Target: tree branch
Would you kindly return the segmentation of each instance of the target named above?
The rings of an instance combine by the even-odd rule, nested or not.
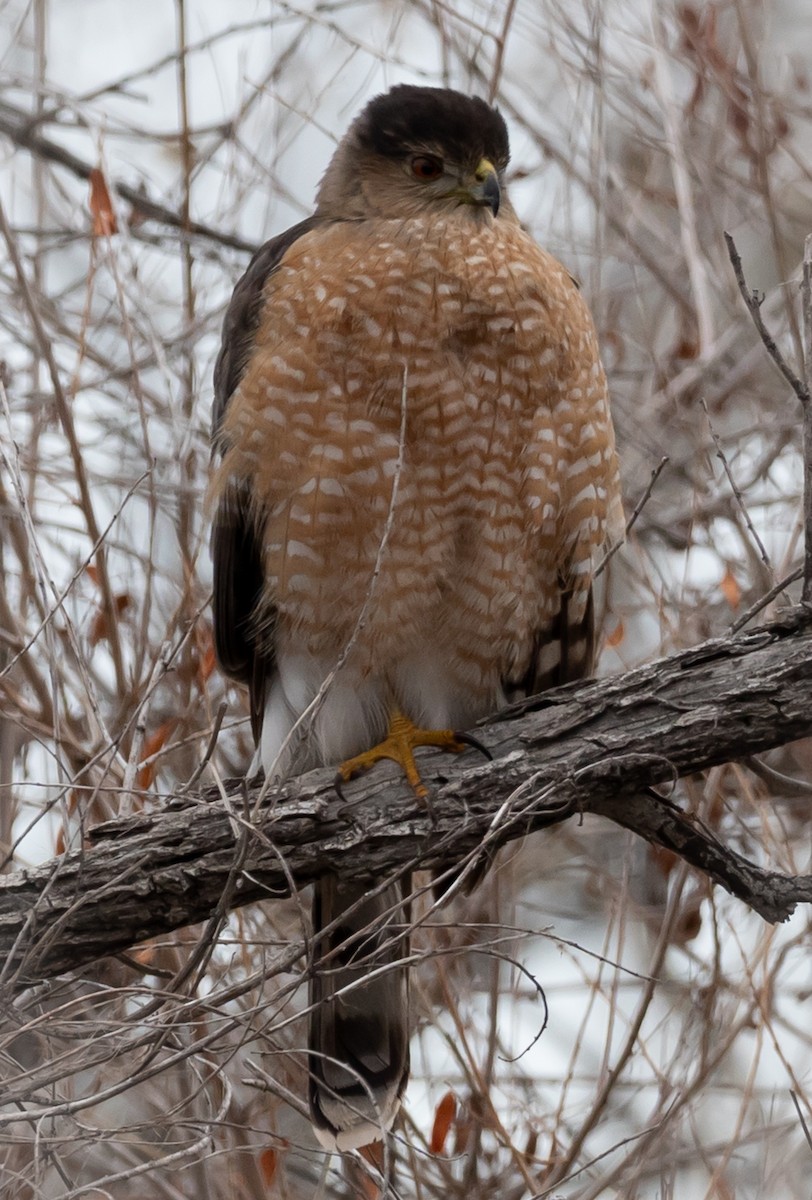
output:
[[[721,843],[701,822],[649,788],[736,758],[743,758],[812,733],[809,683],[812,678],[812,620],[800,609],[784,620],[739,638],[717,640],[615,678],[563,687],[508,710],[476,731],[495,759],[484,764],[472,755],[424,757],[424,778],[433,790],[430,810],[423,809],[391,770],[382,766],[352,785],[349,804],[336,796],[330,770],[315,771],[262,794],[259,785],[233,781],[224,797],[215,789],[171,799],[164,810],[105,823],[91,832],[88,845],[43,866],[0,879],[0,977],[8,988],[18,988],[230,908],[287,894],[291,878],[301,887],[328,870],[377,883],[392,873],[419,867],[445,868],[492,854],[509,841],[586,812],[601,815],[680,856],[773,923],[787,918],[799,902],[812,902],[812,876],[792,877],[755,865]]]
[[[82,179],[89,180],[93,166],[70,151],[38,133],[30,115],[4,101],[0,101],[0,134],[7,136],[16,146],[27,150],[38,159],[55,163]],[[147,194],[120,181],[108,180],[119,196],[128,202],[139,216],[231,248],[251,253],[257,249],[257,245],[238,236],[220,231],[200,222],[184,220],[183,215],[151,199]]]

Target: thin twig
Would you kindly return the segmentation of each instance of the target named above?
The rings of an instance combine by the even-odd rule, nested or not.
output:
[[[782,592],[803,576],[805,568],[799,567],[778,582],[772,587],[741,615],[737,619],[730,627],[728,632],[732,635],[738,632],[766,607]]]
[[[674,64],[666,50],[669,40],[663,10],[655,4],[651,6],[652,49],[654,54],[653,84],[660,103],[665,134],[669,152],[671,174],[679,218],[679,233],[692,294],[700,357],[704,356],[715,341],[714,307],[707,257],[703,251],[697,216],[697,207],[695,197],[695,174],[690,167],[684,144],[686,130],[681,107],[676,97],[672,74]]]
[[[97,555],[109,533],[122,516],[125,507],[145,479],[152,474],[153,466],[144,470],[130,487],[85,557],[82,558],[67,583],[59,593],[55,595],[55,600],[40,623],[19,647],[13,657],[0,667],[0,679],[11,671],[20,660],[24,660],[42,632],[62,610],[77,581],[86,571],[89,565]],[[4,391],[0,384],[0,405],[3,409],[7,424],[9,415]]]
[[[96,514],[82,451],[76,432],[71,408],[64,390],[49,338],[44,327],[21,261],[15,237],[0,200],[0,232],[4,238],[20,292],[41,354],[47,366],[53,390],[54,405],[68,446],[80,498],[80,506],[91,543],[97,547],[96,562],[111,655],[113,660],[119,694],[123,696],[126,690],[126,678],[119,631],[118,612],[107,568],[105,551]]]
[[[805,382],[804,386],[806,399],[802,400],[803,412],[804,514],[804,580],[802,592],[802,602],[812,605],[812,399],[812,304],[812,234],[805,239],[804,251],[802,289],[803,337]]]
[[[765,348],[801,403],[803,412],[804,516],[804,561],[802,602],[812,605],[812,234],[805,239],[801,292],[803,319],[804,380],[800,379],[788,364],[765,325],[760,310],[765,297],[750,289],[745,278],[741,261],[732,235],[724,233],[730,259],[739,289]]]
[[[516,0],[508,0],[501,29],[495,40],[496,48],[488,98],[490,103],[493,104],[498,94],[500,81],[503,69],[506,44],[511,25],[513,20]]]
[[[802,1127],[803,1132],[808,1145],[812,1150],[812,1137],[806,1120],[801,1110],[797,1095],[795,1091],[791,1089],[790,1094],[792,1100]]]
[[[182,232],[180,246],[184,330],[182,360],[179,370],[181,385],[181,407],[184,426],[188,430],[194,429],[194,407],[196,399],[194,341],[193,337],[196,315],[196,298],[194,278],[194,260],[189,232],[191,217],[194,153],[189,115],[189,85],[187,67],[187,23],[186,0],[176,0],[177,56],[177,80],[183,189],[181,206]],[[183,586],[180,603],[183,619],[188,620],[190,610],[194,608],[194,558],[196,503],[194,488],[197,454],[194,441],[186,435],[178,448],[179,492],[176,535],[180,551]],[[194,677],[192,665],[192,642],[187,642],[180,673],[187,689],[184,701],[189,703],[191,682]]]
[[[189,779],[180,790],[179,794],[183,795],[196,785],[213,755],[215,750],[220,730],[228,708],[227,702],[222,702],[218,708],[205,751],[202,758]],[[149,758],[146,762],[152,761]]]
[[[772,336],[767,329],[762,319],[760,310],[764,299],[764,295],[750,289],[744,276],[742,264],[734,240],[726,231],[724,235],[730,259],[739,289],[765,348],[801,403],[805,404],[809,401],[810,393],[809,389],[788,365]]]
[[[663,456],[656,468],[652,470],[647,486],[634,508],[626,523],[624,531],[624,537],[613,544],[605,554],[596,568],[594,575],[595,579],[601,574],[611,559],[624,543],[630,531],[633,527],[651,496],[654,488],[662,472],[669,461],[669,456]]]
[[[751,756],[743,761],[754,774],[786,796],[808,798],[812,793],[812,783],[789,776],[770,767],[755,756]]]
[[[710,433],[716,449],[716,454],[721,462],[737,503],[745,521],[746,526],[758,550],[761,559],[772,577],[773,569],[765,546],[754,526],[747,510],[744,498],[738,486],[720,440],[715,430],[706,401],[702,397],[701,404],[707,418]]]
[[[673,936],[672,924],[679,916],[681,896],[689,875],[683,866],[677,885],[671,888],[667,910],[663,915],[658,938],[653,951],[648,971],[650,979],[643,987],[637,1005],[637,1010],[628,1028],[623,1042],[610,1069],[604,1074],[587,1114],[579,1123],[578,1131],[572,1139],[565,1154],[544,1181],[549,1186],[562,1182],[576,1163],[583,1145],[589,1135],[600,1120],[615,1086],[632,1054],[643,1023],[649,1011],[665,957],[670,947]]]

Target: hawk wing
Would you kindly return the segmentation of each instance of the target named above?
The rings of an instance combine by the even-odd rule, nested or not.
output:
[[[562,582],[559,611],[552,625],[537,631],[534,648],[526,674],[520,680],[508,679],[503,681],[506,698],[511,703],[562,685],[589,677],[594,671],[596,644],[593,588],[589,589],[583,613],[575,620],[570,613],[571,594]]]
[[[255,609],[264,584],[261,545],[252,514],[251,498],[247,488],[234,481],[226,490],[219,502],[212,529],[213,588],[213,624],[216,655],[224,672],[249,687],[251,720],[255,740],[259,735],[267,681],[275,663],[266,638],[260,645],[254,624]],[[224,319],[222,342],[214,370],[214,401],[212,421],[213,452],[221,453],[226,449],[221,429],[228,402],[239,385],[251,357],[253,342],[264,301],[266,285],[290,247],[302,236],[324,221],[311,216],[263,245],[254,256],[235,289]]]

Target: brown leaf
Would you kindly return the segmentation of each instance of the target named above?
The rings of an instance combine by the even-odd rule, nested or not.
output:
[[[720,589],[731,608],[735,610],[739,607],[741,600],[741,589],[730,569],[728,567],[724,576],[720,583]]]
[[[684,336],[677,342],[672,352],[673,357],[681,359],[694,359],[698,357],[700,350],[700,345],[697,339],[692,337]]]
[[[663,876],[667,878],[680,861],[678,855],[671,851],[662,847],[651,845],[648,848],[648,853],[650,858]]]
[[[89,181],[91,190],[89,203],[93,221],[93,236],[110,236],[117,232],[117,223],[106,181],[102,172],[95,168],[90,171]]]
[[[89,635],[90,646],[96,646],[98,642],[109,637],[109,625],[106,612],[99,610],[94,618]],[[128,609],[133,601],[130,593],[119,593],[114,598],[115,611],[119,616]],[[96,582],[99,576],[94,576]]]
[[[450,1127],[456,1116],[457,1104],[454,1094],[449,1091],[441,1099],[436,1108],[430,1142],[430,1151],[433,1155],[442,1153]]]
[[[701,886],[684,897],[674,926],[674,942],[678,945],[683,945],[697,937],[702,927],[702,918],[701,907],[706,895],[706,890]]]
[[[259,1154],[258,1162],[263,1182],[266,1187],[270,1187],[272,1183],[278,1167],[278,1153],[275,1148],[268,1147]]]
[[[360,1148],[360,1153],[379,1173],[383,1174],[385,1163],[385,1159],[383,1143],[378,1140]],[[365,1200],[379,1200],[381,1193],[380,1189],[372,1178],[364,1172],[359,1172],[358,1179],[361,1194]]]
[[[55,841],[55,852],[58,856],[64,854],[67,848],[67,840],[64,825],[60,824]],[[80,804],[79,793],[76,789],[72,789],[69,794],[67,805],[67,814],[69,818],[73,816]]]
[[[196,674],[196,679],[199,690],[203,693],[206,684],[214,671],[216,660],[212,630],[208,623],[198,622],[194,632],[198,655],[198,662]]]
[[[145,764],[137,774],[136,782],[138,789],[145,790],[151,787],[157,772],[157,762],[153,758],[165,745],[178,723],[176,718],[171,718],[161,724],[153,734],[145,740],[141,762]]]

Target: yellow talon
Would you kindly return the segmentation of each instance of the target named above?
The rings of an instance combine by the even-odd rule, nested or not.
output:
[[[399,764],[418,798],[425,801],[429,791],[422,782],[414,757],[414,750],[421,746],[429,746],[455,753],[459,753],[466,749],[467,744],[452,730],[429,730],[420,728],[398,710],[394,710],[391,716],[388,734],[383,741],[366,751],[345,761],[340,765],[337,778],[339,782],[347,782],[359,773],[370,768],[382,759],[388,758]]]

